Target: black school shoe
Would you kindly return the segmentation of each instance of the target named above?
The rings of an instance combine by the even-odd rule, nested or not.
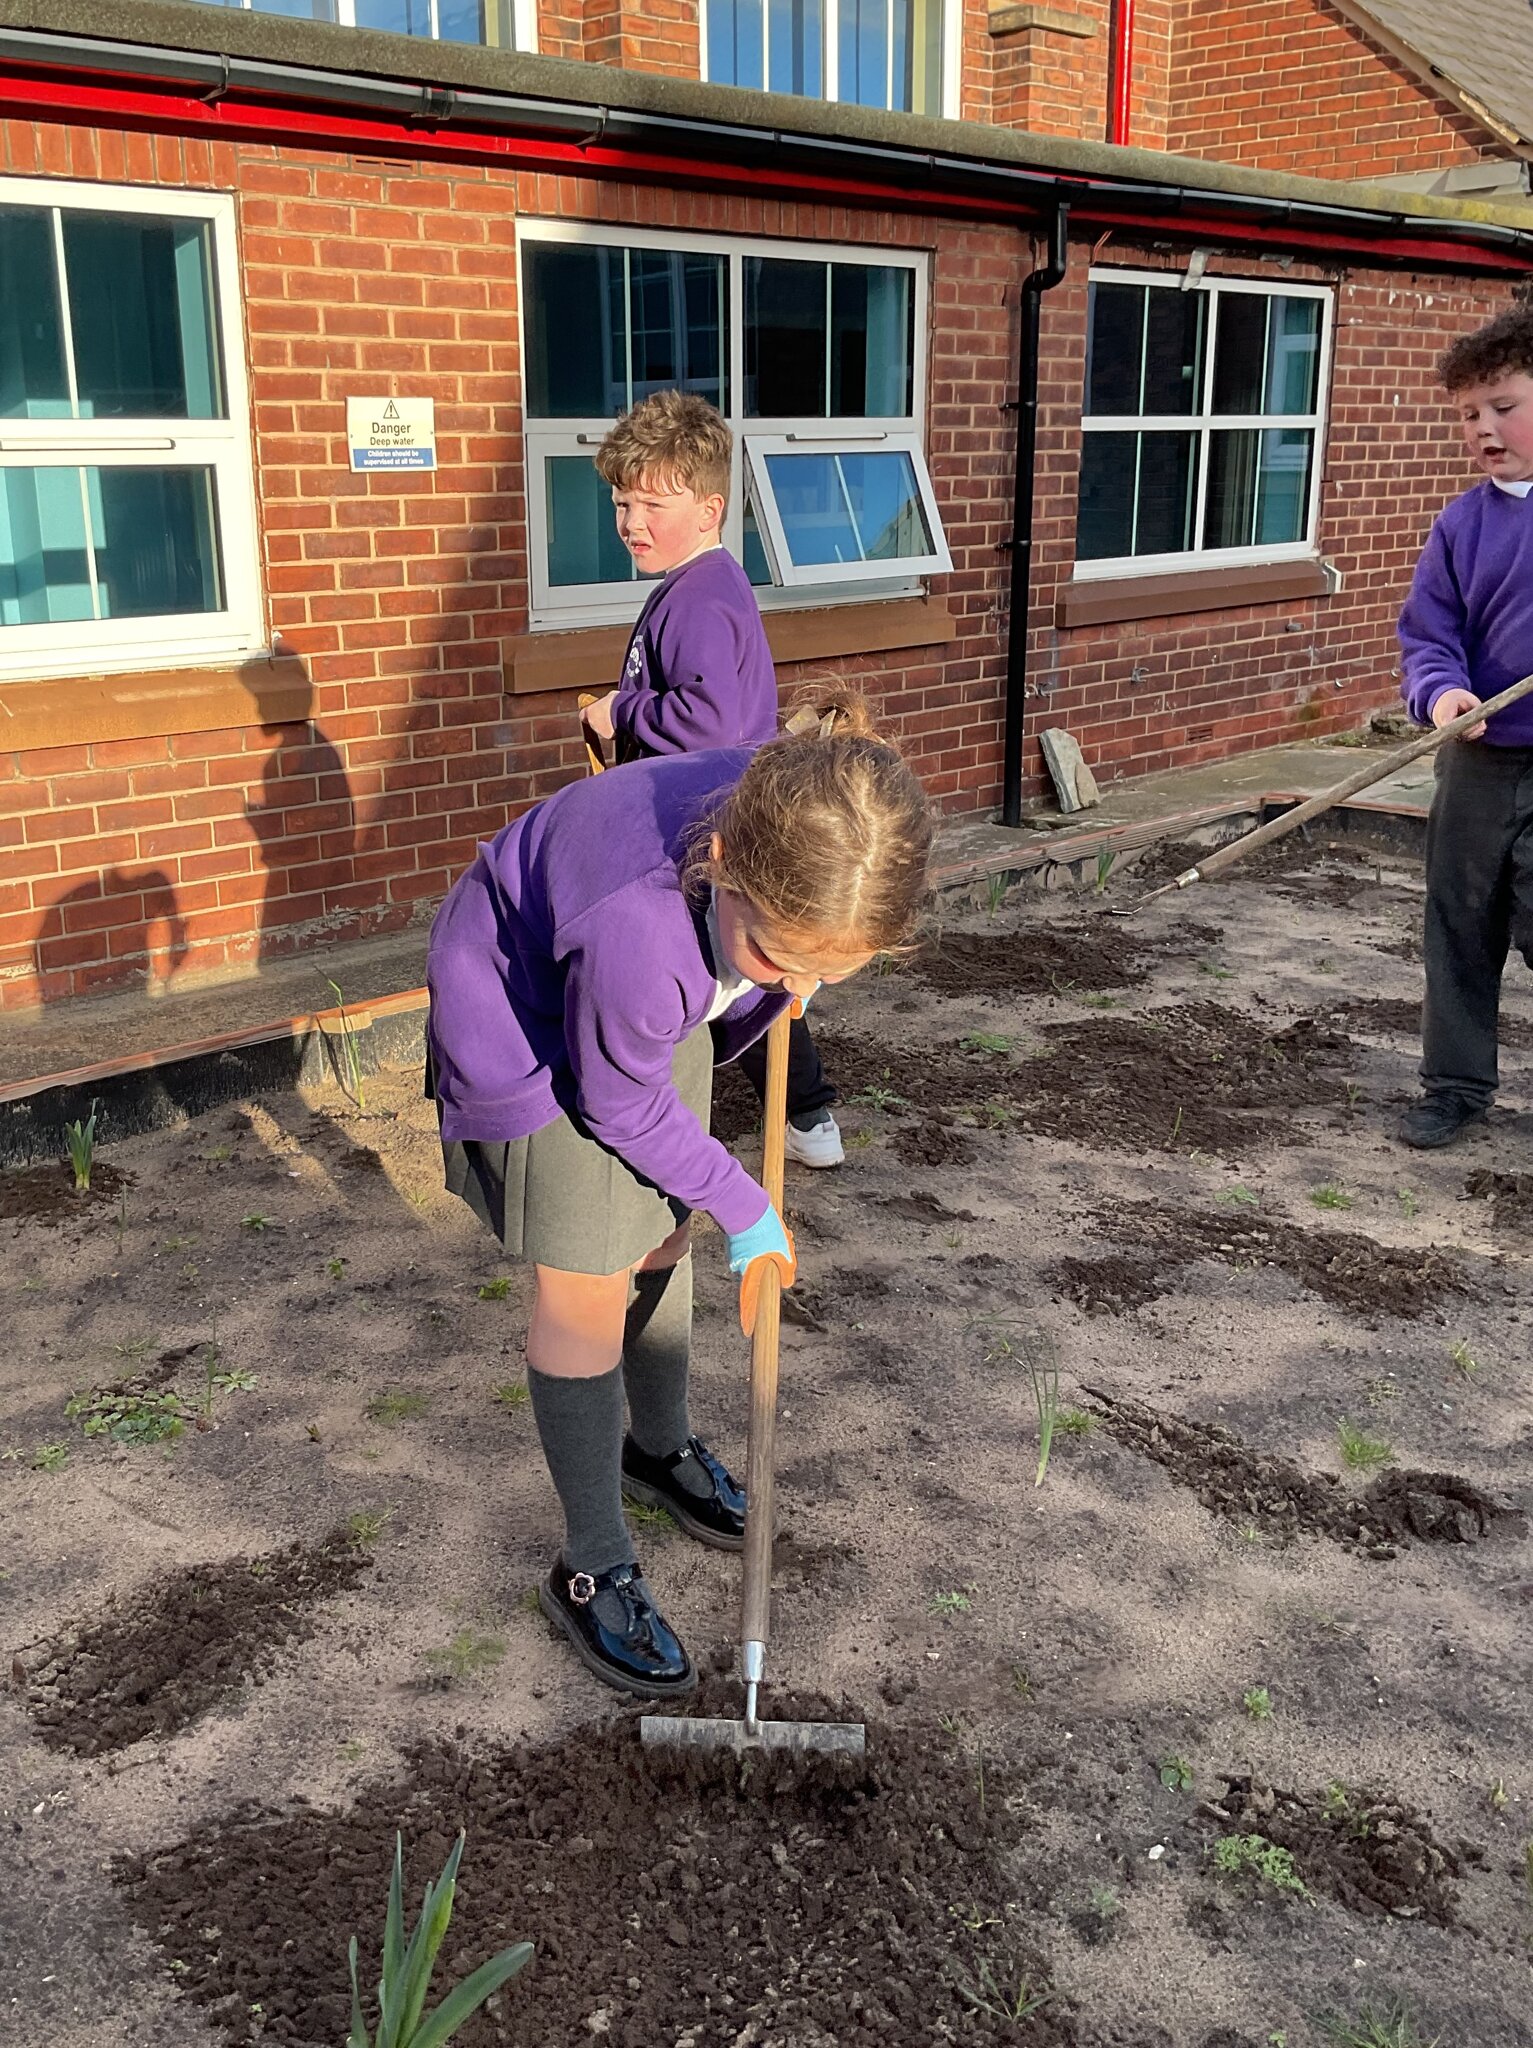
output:
[[[1487,1110],[1451,1094],[1438,1092],[1424,1094],[1413,1103],[1396,1125],[1396,1135],[1402,1143],[1416,1149],[1437,1149],[1454,1144],[1469,1128],[1486,1123]]]
[[[623,1495],[631,1500],[667,1510],[685,1532],[710,1547],[739,1552],[744,1544],[745,1493],[721,1462],[694,1436],[678,1451],[660,1458],[644,1452],[630,1435],[625,1437],[621,1462]],[[676,1477],[679,1468],[690,1462],[710,1481],[710,1491],[700,1494],[688,1491]]]
[[[596,1676],[617,1689],[652,1700],[687,1695],[697,1687],[697,1676],[689,1655],[657,1609],[636,1560],[595,1575],[570,1572],[561,1556],[538,1591],[538,1603],[546,1617],[566,1634],[579,1657]]]

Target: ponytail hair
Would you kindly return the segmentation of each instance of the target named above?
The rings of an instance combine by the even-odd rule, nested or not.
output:
[[[816,695],[793,712],[782,735],[759,749],[697,843],[688,873],[746,897],[778,933],[809,936],[849,953],[890,951],[909,944],[927,896],[933,820],[926,794],[892,741],[880,735],[865,697],[840,687]],[[722,841],[717,857],[710,851],[711,832]]]

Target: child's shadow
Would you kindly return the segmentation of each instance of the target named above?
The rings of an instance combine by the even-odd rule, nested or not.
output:
[[[34,937],[35,970],[44,1003],[89,994],[94,990],[117,992],[136,986],[151,997],[163,994],[189,951],[185,925],[172,881],[162,870],[133,870],[114,867],[81,882],[48,906]]]

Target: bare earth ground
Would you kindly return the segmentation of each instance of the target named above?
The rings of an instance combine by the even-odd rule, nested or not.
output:
[[[771,1669],[801,1707],[869,1720],[870,1764],[861,1776],[655,1772],[640,1760],[631,1713],[586,1677],[525,1600],[555,1541],[553,1501],[519,1387],[527,1291],[442,1187],[432,1118],[413,1073],[375,1079],[365,1106],[274,1096],[108,1149],[87,1202],[51,1170],[0,1179],[7,1338],[0,1369],[0,1963],[0,2037],[38,2048],[164,2048],[345,2038],[345,1939],[356,1930],[372,1978],[393,1828],[403,1826],[412,1891],[468,1823],[454,1951],[460,1968],[525,1935],[539,1956],[463,2041],[750,2048],[989,2040],[1128,2048],[1290,2048],[1324,2039],[1319,2017],[1403,2001],[1422,2040],[1473,2048],[1533,2043],[1533,1556],[1519,1512],[1533,1505],[1533,1116],[1529,980],[1509,973],[1502,1100],[1487,1136],[1442,1155],[1404,1153],[1386,1128],[1413,1085],[1419,872],[1345,851],[1199,890],[1130,924],[1106,915],[1139,886],[947,913],[936,951],[817,1003],[817,1028],[845,1090],[846,1170],[789,1176],[805,1278],[783,1365],[778,1595]],[[721,1451],[742,1457],[746,1359],[716,1238],[700,1243],[695,1420]],[[720,1666],[734,1633],[737,1563],[648,1525],[639,1548],[670,1616]],[[213,1370],[212,1427],[154,1444],[85,1436],[67,1400],[115,1384],[198,1411]],[[1041,1489],[1030,1367],[1052,1360],[1089,1433],[1060,1433]],[[1215,1869],[1223,1837],[1286,1848],[1307,1895]],[[1381,1478],[1342,1467],[1342,1418],[1396,1452]],[[753,1107],[725,1076],[719,1121],[743,1135]]]

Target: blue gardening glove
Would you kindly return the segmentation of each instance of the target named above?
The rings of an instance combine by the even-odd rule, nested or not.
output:
[[[748,1337],[753,1333],[762,1284],[768,1267],[776,1267],[782,1287],[790,1287],[796,1277],[796,1254],[792,1239],[775,1206],[769,1201],[763,1216],[745,1230],[727,1235],[728,1260],[731,1272],[741,1276],[740,1314],[742,1329]]]

